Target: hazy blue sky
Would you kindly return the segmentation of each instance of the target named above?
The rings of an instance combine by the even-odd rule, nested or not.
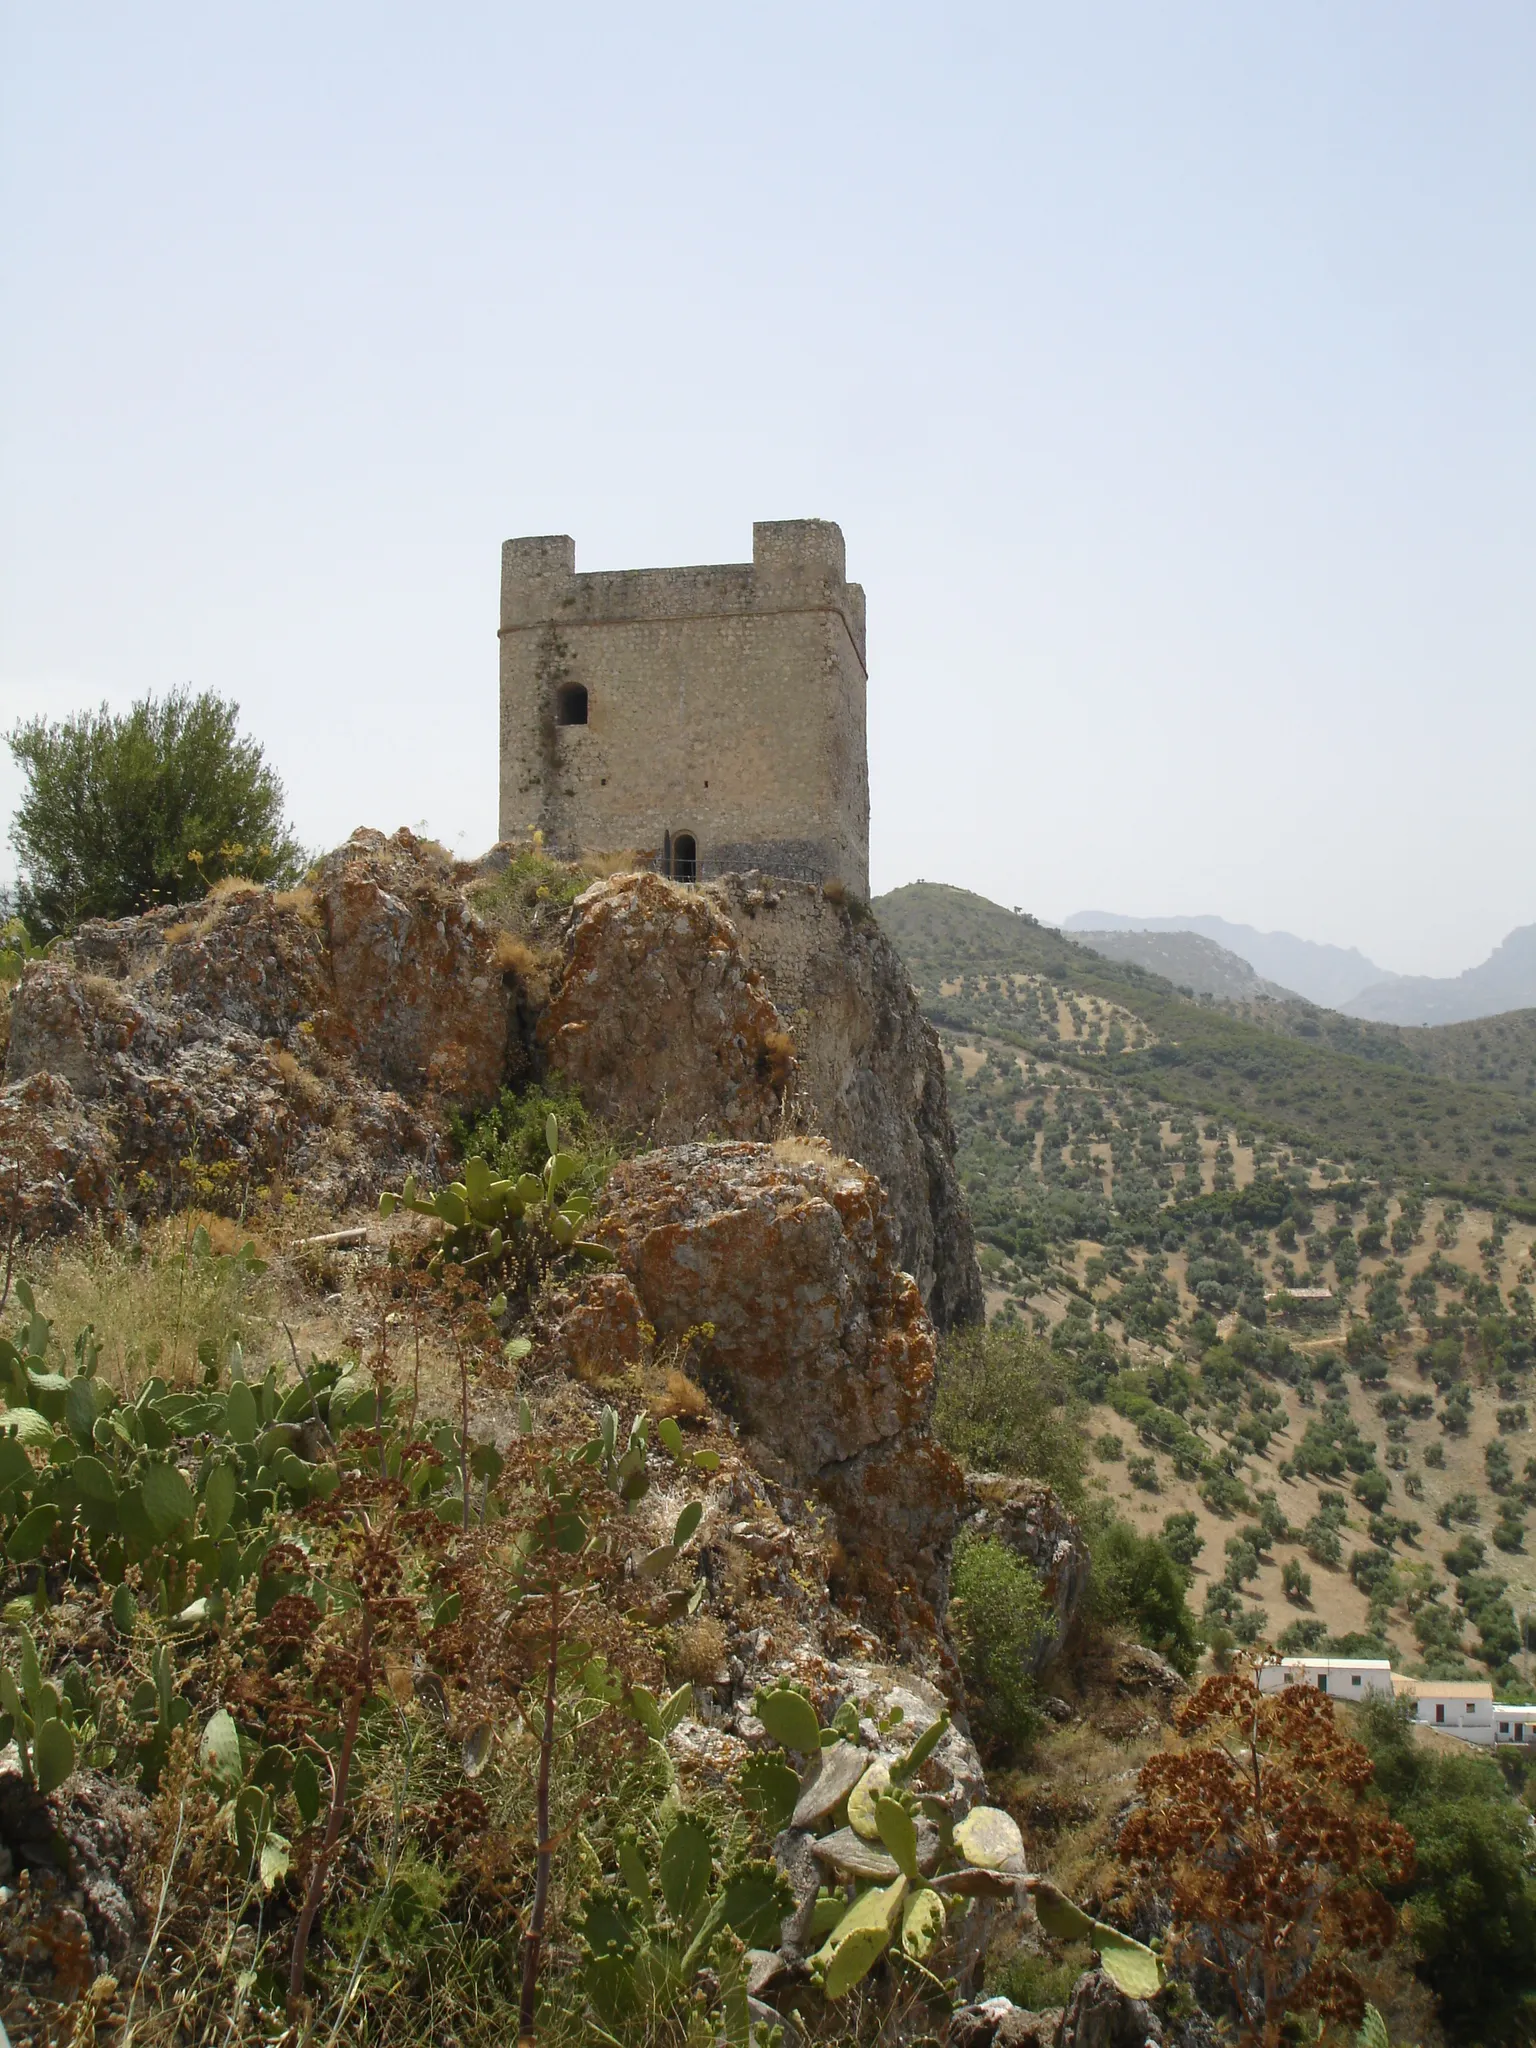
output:
[[[1536,13],[1527,0],[1308,4],[690,5],[0,4],[0,720],[191,682],[235,695],[283,774],[308,841],[419,820],[468,852],[495,836],[497,552],[507,534],[571,531],[582,568],[745,559],[754,517],[835,517],[869,598],[874,885],[945,878],[1055,918],[1079,907],[1218,914],[1361,947],[1398,971],[1457,972],[1536,911],[1533,660],[1536,649]]]

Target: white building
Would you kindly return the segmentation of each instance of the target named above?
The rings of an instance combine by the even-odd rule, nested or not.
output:
[[[1356,1700],[1371,1696],[1405,1699],[1413,1703],[1416,1723],[1480,1746],[1521,1745],[1536,1748],[1536,1704],[1495,1704],[1491,1683],[1465,1680],[1417,1680],[1394,1673],[1387,1660],[1298,1656],[1272,1659],[1259,1666],[1258,1680],[1261,1691],[1276,1694],[1289,1685],[1309,1685],[1336,1698]]]
[[[1461,1680],[1398,1678],[1397,1687],[1400,1695],[1415,1702],[1417,1723],[1481,1746],[1495,1746],[1493,1691],[1490,1683]]]
[[[1299,1656],[1282,1658],[1264,1663],[1258,1670],[1260,1689],[1267,1693],[1279,1692],[1289,1685],[1309,1685],[1338,1698],[1359,1699],[1373,1695],[1389,1698],[1394,1697],[1394,1684],[1391,1666],[1388,1660]]]

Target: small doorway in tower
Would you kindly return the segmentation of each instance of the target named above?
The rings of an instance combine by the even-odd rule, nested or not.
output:
[[[698,877],[698,862],[695,836],[687,833],[677,835],[672,841],[671,873],[674,880],[686,883],[695,883]]]

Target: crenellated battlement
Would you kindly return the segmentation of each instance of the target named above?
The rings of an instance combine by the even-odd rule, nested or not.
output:
[[[863,588],[846,580],[843,536],[835,523],[815,520],[755,523],[753,557],[750,563],[582,572],[575,570],[575,542],[568,536],[527,537],[504,542],[502,562],[501,633],[524,630],[558,617],[586,624],[617,624],[635,620],[680,620],[729,614],[770,616],[777,613],[824,610],[839,614],[865,666],[865,613]]]
[[[757,522],[750,563],[579,573],[570,536],[529,536],[503,546],[501,604],[501,834],[508,839],[537,828],[560,853],[627,853],[681,876],[745,867],[835,879],[867,896],[868,785],[865,740],[865,615],[863,590],[847,581],[843,535],[832,521]]]

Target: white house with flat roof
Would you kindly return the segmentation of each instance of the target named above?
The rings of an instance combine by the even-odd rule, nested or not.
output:
[[[1480,1746],[1493,1747],[1496,1740],[1492,1685],[1486,1682],[1440,1679],[1398,1679],[1399,1695],[1414,1701],[1417,1725],[1431,1727]]]
[[[1259,1667],[1259,1688],[1266,1693],[1277,1693],[1289,1685],[1308,1685],[1338,1698],[1359,1699],[1373,1695],[1389,1698],[1394,1696],[1393,1672],[1388,1660],[1315,1656],[1296,1656],[1270,1660]]]
[[[1494,1709],[1494,1739],[1496,1745],[1515,1745],[1536,1747],[1536,1704],[1514,1704],[1496,1703]]]

